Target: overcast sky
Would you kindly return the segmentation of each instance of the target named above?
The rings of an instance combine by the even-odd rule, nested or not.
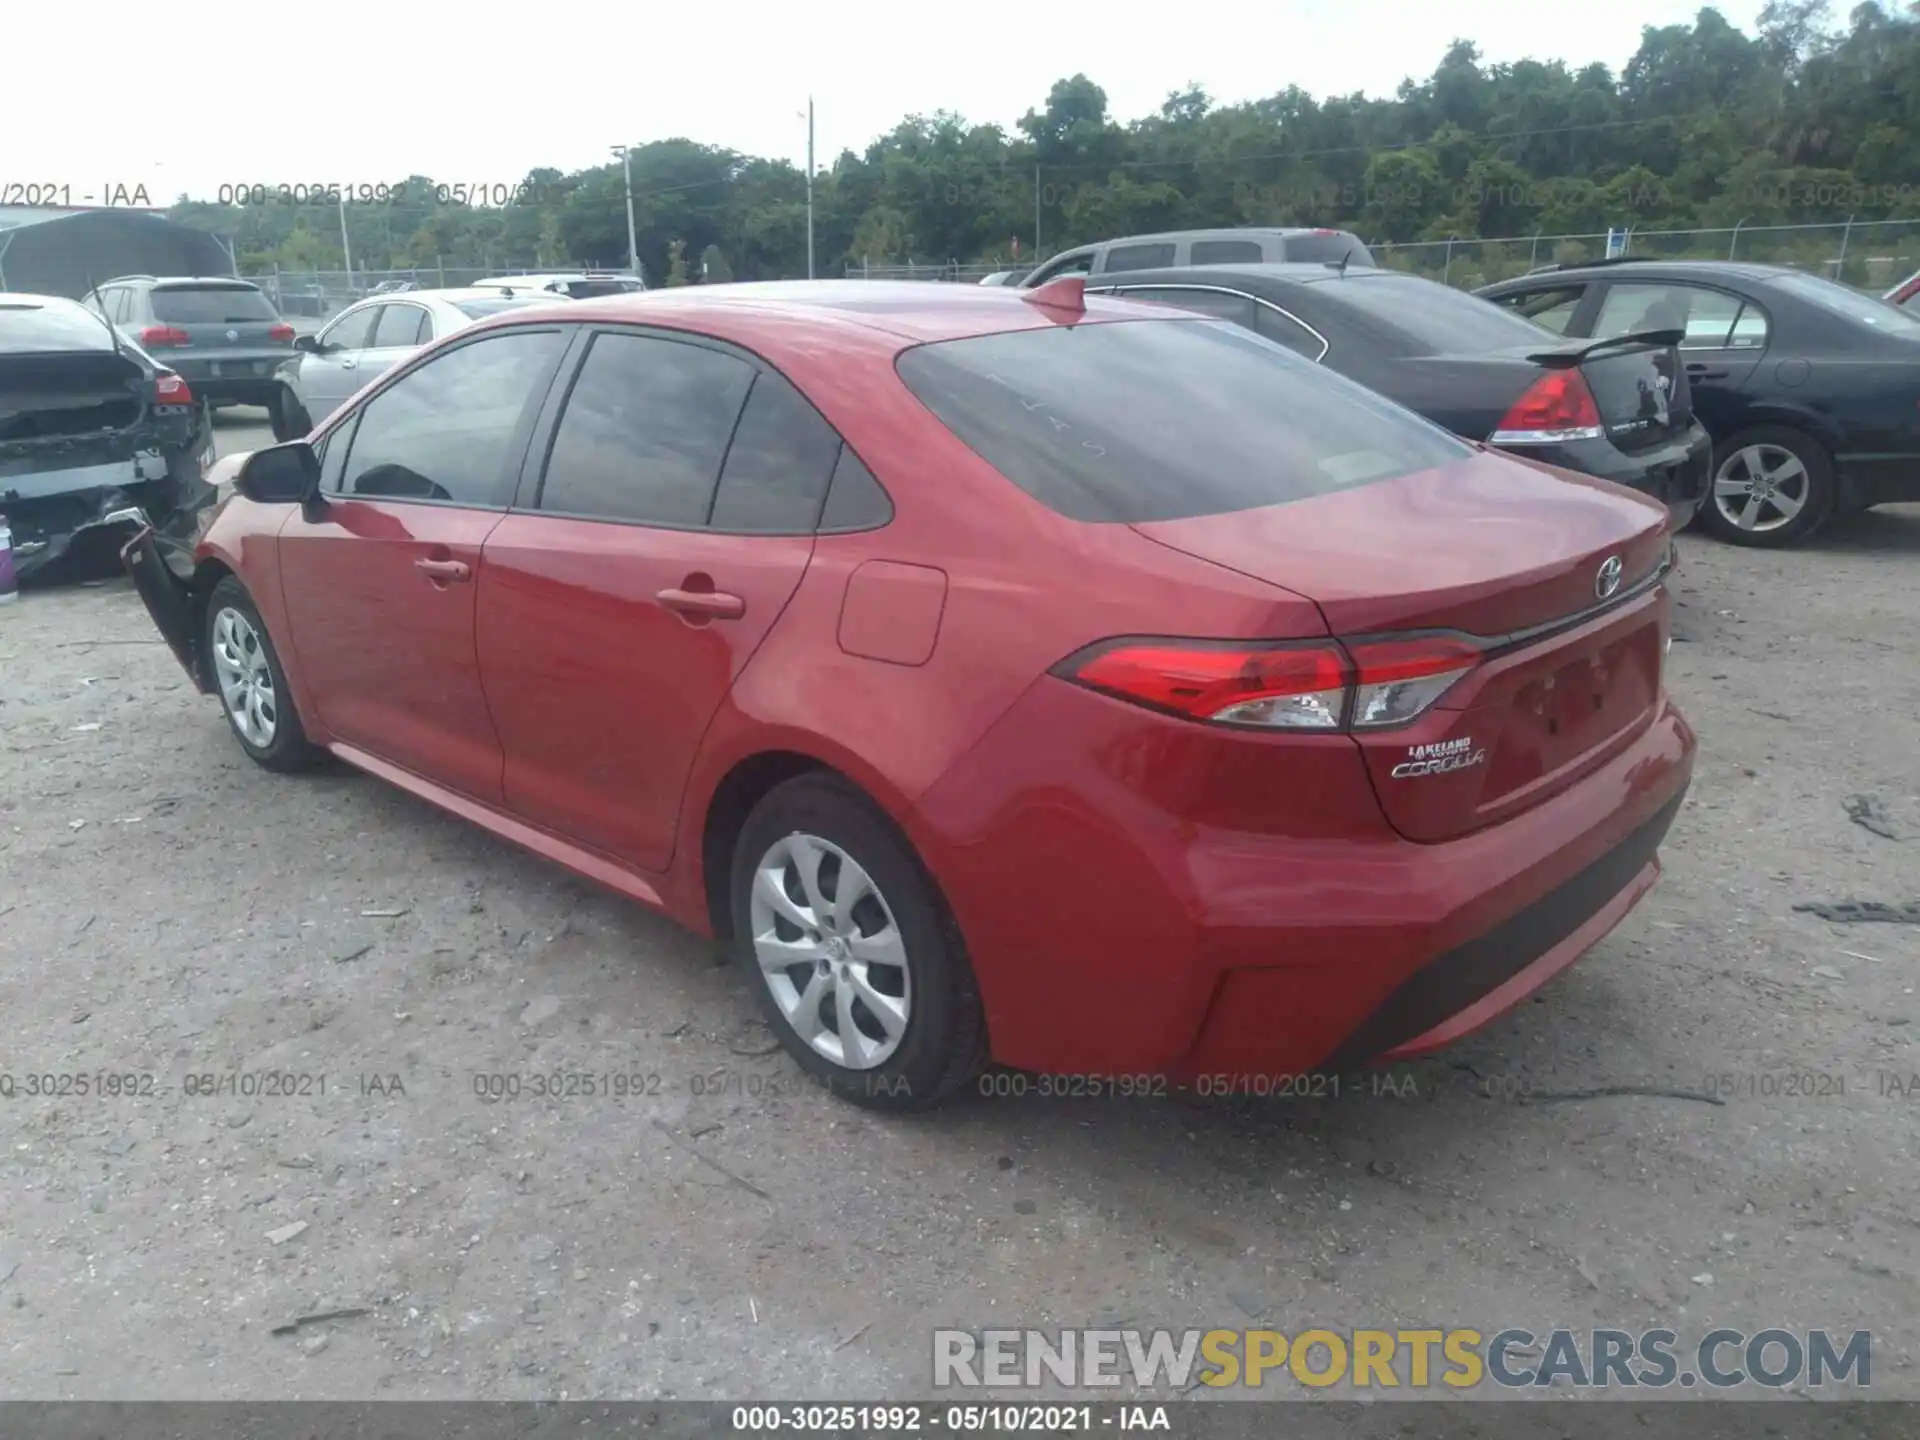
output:
[[[69,4],[16,0],[6,23],[4,79],[0,81],[0,204],[22,184],[70,185],[73,203],[104,203],[106,186],[145,186],[158,205],[184,193],[212,200],[221,184],[382,182],[419,172],[446,183],[513,182],[537,165],[572,170],[606,160],[609,145],[679,136],[804,163],[806,100],[816,101],[816,154],[823,167],[843,148],[860,149],[906,114],[944,109],[1011,127],[1060,78],[1082,70],[1106,90],[1114,117],[1127,121],[1157,109],[1168,93],[1197,81],[1222,103],[1264,97],[1295,83],[1312,93],[1389,95],[1403,78],[1428,76],[1453,37],[1472,38],[1490,63],[1532,58],[1622,65],[1637,48],[1642,27],[1690,21],[1699,0],[1633,0],[1543,7],[1533,0],[1215,0],[1203,10],[1106,7],[1107,21],[1083,27],[1073,13],[1018,6],[723,3],[672,7],[463,5],[437,0],[246,5],[214,0],[152,12],[151,23],[91,25]],[[1717,8],[1750,31],[1761,0],[1733,0]],[[1174,18],[1147,36],[1154,12]],[[1038,38],[1019,38],[1032,17]]]

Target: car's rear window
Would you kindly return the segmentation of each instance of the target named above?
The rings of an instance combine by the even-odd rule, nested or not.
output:
[[[1920,333],[1920,318],[1911,311],[1859,292],[1820,276],[1805,274],[1776,276],[1771,282],[1775,287],[1835,314],[1868,326],[1905,335]]]
[[[565,288],[573,298],[592,298],[636,292],[643,288],[639,282],[629,279],[596,280],[570,281]]]
[[[23,354],[79,350],[111,350],[114,343],[103,321],[78,307],[30,305],[14,302],[0,304],[0,353]]]
[[[1375,263],[1366,245],[1350,232],[1333,231],[1325,233],[1291,234],[1285,238],[1285,255],[1288,262],[1311,263],[1337,263],[1344,258],[1351,265],[1371,266]]]
[[[1422,418],[1272,342],[1229,323],[1196,319],[1105,322],[1006,333],[930,344],[905,351],[896,364],[903,381],[949,429],[1021,489],[1062,515],[1081,521],[1133,523],[1226,513],[1300,500],[1459,461],[1474,453],[1464,443]]]
[[[1315,285],[1314,298],[1346,312],[1366,328],[1399,337],[1413,354],[1468,354],[1562,342],[1561,337],[1491,301],[1418,276],[1378,273],[1324,280]]]
[[[265,321],[276,321],[279,317],[269,301],[257,288],[237,286],[165,286],[156,288],[150,293],[154,319],[171,324],[214,324]]]
[[[478,319],[518,308],[549,303],[536,295],[503,295],[496,298],[468,299],[452,302],[457,309],[470,318]]]

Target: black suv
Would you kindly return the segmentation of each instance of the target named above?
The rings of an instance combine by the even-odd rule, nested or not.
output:
[[[125,276],[98,285],[84,303],[134,337],[141,346],[186,380],[196,395],[216,408],[234,404],[272,406],[277,393],[276,370],[292,356],[295,332],[256,285],[234,277],[182,277]]]

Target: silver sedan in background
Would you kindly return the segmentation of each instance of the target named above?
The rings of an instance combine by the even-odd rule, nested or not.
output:
[[[314,335],[295,339],[296,355],[278,369],[280,392],[270,410],[276,441],[303,437],[360,389],[422,347],[495,314],[532,305],[557,303],[553,294],[505,295],[496,290],[460,288],[373,295],[344,309]]]

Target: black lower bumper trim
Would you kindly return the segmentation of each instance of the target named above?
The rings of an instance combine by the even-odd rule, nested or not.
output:
[[[194,612],[191,589],[167,564],[151,529],[144,529],[123,549],[121,557],[139,595],[163,638],[198,689],[209,692],[211,683],[199,664],[194,622]]]
[[[1361,1065],[1424,1034],[1484,997],[1558,945],[1618,895],[1656,854],[1687,793],[1684,788],[1628,838],[1565,883],[1489,931],[1449,951],[1405,981],[1317,1069],[1336,1071]]]

